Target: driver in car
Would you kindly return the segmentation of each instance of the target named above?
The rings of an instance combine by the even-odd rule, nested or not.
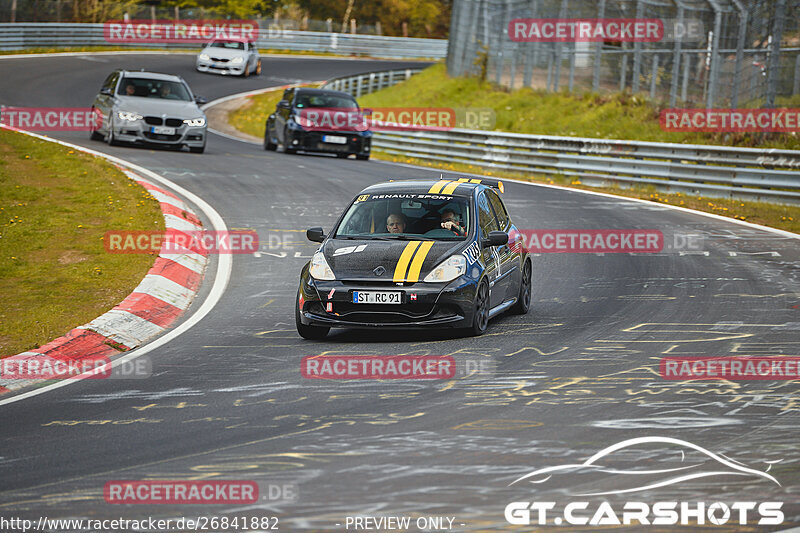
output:
[[[461,226],[460,216],[451,209],[446,209],[441,214],[441,228],[453,231],[457,236],[466,236],[466,228]]]

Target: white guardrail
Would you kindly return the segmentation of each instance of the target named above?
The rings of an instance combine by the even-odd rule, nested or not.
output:
[[[706,196],[743,198],[781,203],[800,204],[800,151],[772,149],[739,148],[713,145],[697,145],[535,135],[464,129],[454,129],[445,131],[395,131],[374,133],[373,147],[386,153],[428,160],[468,164],[522,173],[545,174],[559,174],[576,177],[591,185],[650,185],[661,191],[677,191]],[[390,85],[389,80],[401,80],[411,76],[407,70],[368,73],[330,80],[323,87],[347,91],[357,97]]]
[[[448,41],[443,39],[409,38],[351,34],[286,30],[274,31],[262,30],[256,45],[262,49],[336,53],[346,55],[361,55],[381,57],[417,59],[422,58],[440,59],[446,57]],[[72,23],[0,23],[0,50],[18,50],[32,48],[103,46],[129,46],[139,48],[201,49],[201,44],[174,44],[160,42],[150,43],[109,43],[104,36],[104,24]]]

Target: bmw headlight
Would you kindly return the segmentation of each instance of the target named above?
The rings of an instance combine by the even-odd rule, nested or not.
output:
[[[423,281],[430,283],[449,282],[465,274],[467,267],[467,262],[465,257],[459,253],[450,257],[441,263],[436,267],[425,277]]]
[[[336,280],[335,276],[328,264],[322,252],[316,252],[311,260],[309,272],[314,279],[327,281]]]
[[[206,122],[206,119],[202,117],[198,118],[192,119],[187,119],[183,121],[187,126],[192,127],[201,127],[205,126]]]
[[[137,113],[125,111],[119,111],[117,114],[120,119],[126,121],[134,121],[141,120],[143,117]]]
[[[201,53],[199,56],[199,59],[203,61],[210,61],[210,57],[209,55],[205,53]]]
[[[231,61],[232,64],[241,64],[244,60],[244,58],[240,56],[236,56],[238,57],[234,57]]]

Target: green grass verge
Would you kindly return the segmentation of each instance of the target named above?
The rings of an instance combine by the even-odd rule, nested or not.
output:
[[[659,114],[666,106],[648,100],[645,96],[622,93],[603,95],[589,93],[581,95],[567,92],[551,93],[524,88],[511,91],[474,78],[450,78],[443,63],[430,67],[401,84],[361,97],[358,103],[365,107],[460,107],[491,108],[496,116],[495,131],[608,139],[756,147],[800,149],[800,139],[793,134],[665,132],[659,126]],[[800,107],[800,96],[779,100],[781,106]]]
[[[164,230],[164,223],[158,202],[144,189],[104,160],[49,142],[6,130],[0,130],[0,291],[3,301],[0,311],[0,357],[35,348],[102,314],[123,300],[140,282],[154,262],[154,255],[107,254],[103,245],[103,234],[109,230]]]

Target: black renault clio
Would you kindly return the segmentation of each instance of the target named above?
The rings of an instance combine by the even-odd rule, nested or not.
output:
[[[309,339],[323,338],[331,327],[356,328],[464,328],[478,336],[487,329],[489,319],[507,310],[525,314],[530,306],[532,272],[531,261],[500,197],[502,183],[493,180],[462,178],[455,180],[417,180],[395,181],[371,186],[360,192],[340,217],[329,235],[324,235],[322,227],[306,230],[309,240],[322,243],[310,262],[302,269],[296,304],[296,325],[300,336]]]

